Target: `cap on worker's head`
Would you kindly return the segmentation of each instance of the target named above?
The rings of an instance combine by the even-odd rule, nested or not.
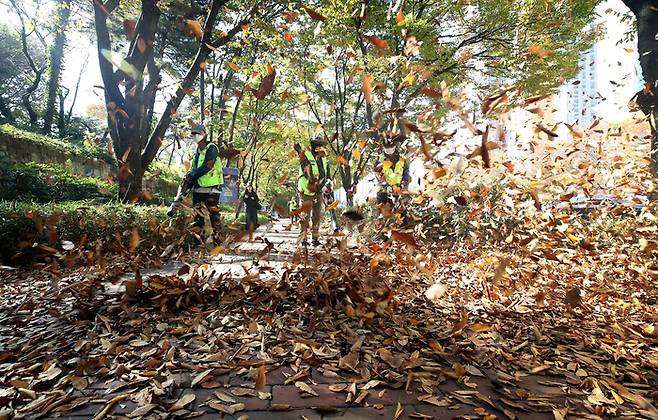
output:
[[[310,145],[314,147],[315,146],[322,146],[326,144],[326,142],[324,138],[320,136],[317,136],[310,140]]]
[[[206,130],[204,126],[201,124],[195,123],[191,130],[192,135],[193,134],[206,134]]]

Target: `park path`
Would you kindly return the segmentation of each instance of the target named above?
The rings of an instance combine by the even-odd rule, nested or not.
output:
[[[266,265],[271,271],[275,272],[288,266],[294,253],[303,249],[298,240],[300,231],[298,223],[293,223],[287,218],[273,220],[260,226],[254,231],[252,239],[245,238],[238,242],[230,244],[217,255],[211,255],[210,249],[203,255],[202,260],[218,273],[229,273],[233,276],[240,277],[244,275],[246,269],[254,268],[256,263],[259,267]],[[170,261],[157,268],[148,268],[140,271],[146,280],[152,274],[165,275],[176,274],[184,263],[179,261]],[[323,244],[345,238],[345,236],[335,235],[328,230],[328,226],[324,226],[321,231]],[[326,252],[324,247],[308,247],[309,262],[311,261],[315,252]],[[355,239],[347,238],[348,244],[355,245]],[[131,278],[134,274],[127,274],[125,278]],[[333,246],[334,253],[337,250]]]
[[[427,384],[425,390],[413,383],[391,382],[382,377],[365,383],[359,376],[335,375],[327,376],[315,366],[302,364],[296,367],[267,365],[265,385],[256,390],[254,382],[246,379],[239,369],[217,369],[212,372],[213,381],[193,384],[196,373],[175,373],[175,387],[169,390],[168,398],[172,403],[193,393],[194,399],[183,416],[204,419],[318,419],[408,419],[485,418],[488,413],[500,418],[554,419],[551,407],[568,405],[569,393],[560,389],[557,377],[553,384],[548,376],[526,376],[517,383],[507,382],[496,369],[484,371],[464,382],[446,378],[438,383]],[[288,219],[281,219],[260,227],[254,234],[253,241],[246,240],[231,248],[230,253],[211,256],[207,254],[204,260],[215,271],[241,277],[247,269],[267,267],[272,275],[290,265],[290,259],[298,248],[297,239],[299,231]],[[138,387],[145,378],[131,381],[117,380],[95,383],[89,392],[98,397],[69,412],[63,412],[48,418],[66,418],[80,420],[93,417],[106,407],[105,402]],[[532,412],[523,407],[504,406],[499,402],[518,388],[531,390]],[[138,404],[127,399],[115,403],[108,414],[117,418],[130,418],[141,417]],[[160,268],[143,270],[144,280],[155,274],[175,274],[181,267],[182,263],[170,263]],[[179,417],[175,414],[165,414],[155,409],[144,415],[148,418]],[[311,392],[304,392],[296,385],[301,381],[309,385]],[[309,254],[326,251],[309,248]],[[270,252],[264,253],[268,246],[263,237],[269,242]]]

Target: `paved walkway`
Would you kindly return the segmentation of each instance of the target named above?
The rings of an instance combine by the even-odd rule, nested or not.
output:
[[[525,404],[515,403],[511,394],[516,391],[505,379],[493,381],[488,378],[472,378],[467,384],[449,380],[431,387],[436,395],[431,397],[416,384],[405,390],[405,384],[392,384],[376,381],[358,383],[344,378],[326,377],[314,367],[302,366],[297,373],[288,368],[277,368],[267,373],[267,380],[264,386],[256,390],[253,382],[248,382],[230,372],[195,387],[190,387],[193,378],[186,373],[178,377],[177,387],[170,395],[170,402],[181,401],[185,395],[194,395],[193,401],[176,412],[162,412],[158,406],[153,406],[150,411],[140,413],[137,409],[147,410],[132,401],[116,403],[108,413],[118,417],[138,417],[148,415],[152,418],[184,418],[215,419],[219,418],[263,420],[278,419],[332,419],[336,418],[355,419],[414,419],[485,418],[489,415],[501,418],[538,419],[555,419],[551,406],[564,406],[571,393],[580,393],[576,390],[564,392],[557,385],[549,386],[550,378],[528,378],[518,385],[520,390],[531,385],[535,393],[527,395],[527,400],[534,408],[545,412],[530,412],[523,408]],[[99,399],[108,400],[130,391],[131,383],[114,381],[103,388],[88,390],[97,394]],[[56,418],[82,419],[92,417],[106,407],[102,402],[92,403]],[[302,391],[293,383],[297,380],[308,384],[308,390],[316,395]]]
[[[394,382],[383,377],[364,382],[360,377],[339,376],[310,361],[295,368],[266,365],[265,385],[256,390],[254,379],[249,377],[250,360],[235,360],[236,365],[230,368],[218,362],[211,371],[190,365],[185,368],[193,373],[152,372],[153,376],[143,376],[141,369],[121,376],[123,380],[93,383],[89,388],[73,392],[68,403],[53,408],[43,417],[81,419],[104,414],[97,418],[135,418],[268,419],[370,419],[487,418],[554,419],[553,407],[567,407],[569,398],[581,393],[576,387],[568,388],[546,376],[533,375],[514,377],[500,370],[474,371],[458,380],[449,376],[452,370],[448,367],[438,381],[431,381],[418,377]],[[293,255],[300,249],[296,243],[298,231],[286,218],[261,227],[255,232],[253,241],[245,241],[230,249],[231,254],[221,254],[207,258],[208,269],[241,277],[248,270],[271,271],[276,272],[288,266]],[[134,402],[140,389],[154,381],[168,384],[156,404],[139,404]],[[181,264],[170,264],[157,269],[142,271],[143,279],[155,274],[172,274],[179,271]],[[206,372],[207,378],[199,380],[199,375]],[[178,410],[170,408],[179,401]],[[309,248],[309,255],[319,251]]]
[[[230,244],[217,255],[211,255],[211,248],[204,256],[203,261],[209,264],[212,269],[219,273],[230,273],[234,276],[243,276],[246,269],[255,268],[254,263],[258,261],[258,267],[262,269],[263,265],[275,271],[287,267],[292,261],[293,254],[298,253],[300,259],[307,256],[311,261],[315,252],[337,252],[337,241],[346,240],[349,247],[357,246],[355,239],[341,234],[335,234],[326,229],[321,230],[323,247],[307,247],[308,254],[304,254],[304,249],[298,241],[300,231],[298,223],[292,223],[288,218],[283,218],[261,225],[253,234],[252,240],[247,237]],[[145,279],[154,274],[168,275],[177,273],[182,266],[181,262],[169,262],[158,268],[140,270]],[[126,278],[129,278],[135,274],[127,274]]]

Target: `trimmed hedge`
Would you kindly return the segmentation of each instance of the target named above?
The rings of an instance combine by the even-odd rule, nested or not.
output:
[[[85,251],[115,255],[129,252],[132,231],[137,232],[141,241],[135,252],[151,256],[157,255],[170,244],[186,244],[191,238],[185,234],[185,228],[188,221],[184,214],[172,219],[166,216],[164,207],[124,204],[113,202],[97,205],[89,201],[84,201],[39,205],[29,203],[0,201],[0,262],[11,265],[30,263],[53,257],[53,249],[62,255],[71,254],[71,246],[81,258]]]
[[[99,179],[74,175],[68,172],[62,165],[31,163],[9,165],[5,163],[0,163],[0,200],[10,200],[33,201],[42,203],[53,202],[74,201],[88,199],[102,199],[107,200],[117,195],[117,187]]]

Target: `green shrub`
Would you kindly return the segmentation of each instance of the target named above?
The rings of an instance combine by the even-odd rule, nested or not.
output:
[[[116,196],[117,188],[102,180],[97,180],[69,174],[70,170],[66,165],[32,163],[24,165],[14,165],[0,161],[0,187],[15,190],[0,194],[0,199],[15,199],[27,201],[35,200],[40,202],[78,200],[93,198]],[[101,160],[116,168],[116,161],[103,145],[96,144],[92,138],[70,138],[65,141],[20,129],[8,124],[0,125],[0,137],[14,142],[26,144],[28,149],[38,146],[69,155],[81,156],[85,158]],[[161,161],[154,161],[146,175],[154,178],[156,187],[152,194],[140,201],[146,204],[170,204],[177,186],[184,174],[184,168],[170,166]],[[61,187],[63,191],[50,188],[54,186]],[[158,189],[157,185],[167,187]]]
[[[88,199],[101,199],[106,200],[116,196],[117,186],[95,178],[77,176],[70,173],[61,165],[49,164],[31,163],[10,165],[5,163],[0,163],[0,200],[14,200],[43,202],[53,202],[72,201]]]
[[[8,137],[15,141],[30,142],[34,144],[38,144],[65,153],[83,156],[89,158],[94,158],[105,161],[115,166],[116,161],[108,152],[106,148],[100,145],[89,142],[83,142],[78,144],[57,139],[47,136],[19,129],[9,124],[4,124],[0,126],[0,136],[4,137]]]
[[[151,163],[147,172],[151,176],[176,184],[179,184],[185,174],[185,169],[181,166],[173,166],[167,165],[164,161],[156,160]]]
[[[99,205],[89,201],[83,201],[38,205],[32,203],[0,201],[0,262],[7,264],[17,264],[43,260],[44,257],[52,256],[52,249],[64,255],[73,244],[78,255],[88,250],[98,254],[121,254],[127,252],[133,231],[137,232],[141,241],[135,252],[153,257],[159,255],[169,244],[176,243],[185,244],[190,237],[184,233],[188,220],[184,214],[172,219],[166,216],[164,207],[134,205],[111,202]]]

